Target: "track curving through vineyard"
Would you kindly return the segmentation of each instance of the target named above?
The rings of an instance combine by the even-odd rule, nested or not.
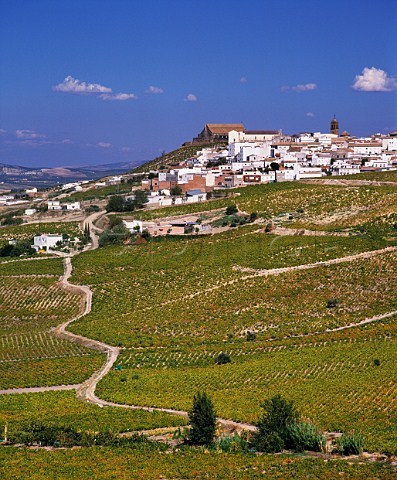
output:
[[[102,367],[91,375],[87,380],[80,384],[70,385],[62,385],[46,387],[19,388],[4,390],[0,390],[0,394],[10,394],[33,393],[60,390],[76,390],[76,397],[83,401],[92,403],[102,407],[107,406],[128,409],[137,409],[149,411],[158,411],[180,416],[187,418],[189,412],[165,408],[120,404],[111,402],[101,399],[95,395],[96,386],[101,379],[105,377],[112,368],[117,359],[120,352],[120,348],[96,340],[72,333],[66,330],[71,323],[90,313],[92,306],[92,292],[88,286],[71,284],[69,280],[72,273],[72,256],[64,256],[64,273],[59,283],[63,288],[81,295],[82,299],[82,306],[80,314],[59,325],[51,330],[52,334],[59,338],[73,342],[85,347],[97,350],[106,354],[106,359]],[[397,247],[387,247],[380,250],[370,251],[326,261],[309,264],[265,270],[258,270],[235,266],[234,268],[244,273],[249,273],[245,278],[276,275],[283,273],[352,261],[358,259],[368,258],[385,253],[397,250]],[[86,218],[82,226],[88,225],[90,229],[91,243],[84,251],[93,250],[99,247],[98,239],[95,233],[96,228],[93,222],[105,213],[103,211],[97,212]],[[348,329],[387,318],[397,314],[397,310],[362,320],[348,325],[327,330],[327,333]],[[254,431],[256,427],[250,424],[236,422],[227,419],[217,418],[218,422],[224,427],[236,430],[245,430]],[[221,286],[233,284],[237,280],[232,280]],[[308,335],[317,335],[316,331]],[[189,295],[194,296],[203,292]],[[218,284],[215,288],[221,288]],[[205,292],[212,290],[208,288]]]

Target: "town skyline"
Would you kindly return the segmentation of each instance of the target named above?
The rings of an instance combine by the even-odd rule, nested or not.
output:
[[[393,24],[397,17],[397,5],[391,0],[378,1],[375,13],[370,1],[342,3],[338,0],[331,3],[309,1],[301,4],[288,0],[267,3],[252,0],[244,10],[237,1],[211,3],[206,0],[200,3],[175,1],[168,3],[148,2],[72,1],[65,5],[42,0],[34,3],[19,0],[2,4],[1,37],[3,53],[0,59],[0,162],[34,167],[91,165],[125,161],[142,163],[191,139],[205,123],[242,122],[248,129],[280,129],[287,134],[303,132],[328,132],[333,114],[338,118],[341,131],[346,130],[352,135],[364,136],[376,133],[386,134],[397,129],[397,63],[393,50],[397,37]]]

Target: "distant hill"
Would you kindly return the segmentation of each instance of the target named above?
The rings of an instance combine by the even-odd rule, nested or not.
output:
[[[65,167],[43,168],[34,168],[10,165],[6,164],[0,164],[0,189],[7,189],[41,187],[46,187],[55,185],[58,183],[63,183],[74,182],[84,180],[93,180],[107,176],[124,173],[130,171],[135,165],[135,163],[127,162],[84,167]]]
[[[202,150],[203,148],[214,147],[219,147],[224,146],[211,143],[208,144],[199,144],[184,146],[170,152],[164,154],[135,168],[131,173],[138,173],[147,172],[151,170],[158,170],[162,165],[165,169],[177,165],[184,160],[195,157],[198,151]]]

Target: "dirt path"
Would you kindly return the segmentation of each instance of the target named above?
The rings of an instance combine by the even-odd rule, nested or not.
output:
[[[244,273],[249,273],[247,275],[223,282],[209,288],[194,292],[185,296],[167,300],[158,305],[151,307],[146,307],[142,308],[142,312],[165,306],[188,299],[192,299],[198,296],[202,296],[225,287],[230,286],[245,280],[257,277],[277,275],[293,271],[303,270],[353,261],[359,259],[371,258],[371,257],[385,253],[389,253],[397,250],[397,246],[393,246],[377,250],[363,252],[353,255],[307,264],[303,264],[295,266],[283,267],[271,269],[257,269],[236,265],[232,267],[235,270]]]
[[[331,178],[323,179],[309,179],[301,180],[300,183],[315,184],[331,185],[342,186],[347,186],[345,187],[352,186],[396,186],[397,182],[391,181],[364,180],[339,178],[336,176]]]
[[[273,235],[288,236],[335,236],[346,237],[351,236],[351,232],[344,232],[313,230],[301,229],[287,228],[281,227],[277,227],[271,232]]]
[[[236,270],[246,273],[253,273],[249,275],[240,279],[241,280],[258,276],[265,276],[276,275],[288,272],[316,268],[320,266],[324,266],[354,261],[354,260],[370,258],[382,254],[397,251],[397,246],[393,246],[389,247],[386,247],[382,249],[363,252],[356,254],[332,259],[313,263],[294,266],[271,269],[255,269],[246,267],[242,267],[237,265],[233,267]]]
[[[40,393],[50,391],[58,391],[73,390],[77,390],[80,385],[78,384],[73,385],[62,385],[42,387],[33,387],[19,388],[0,390],[0,395],[7,394],[15,394],[36,393]]]

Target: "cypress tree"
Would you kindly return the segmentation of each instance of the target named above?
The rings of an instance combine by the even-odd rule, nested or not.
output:
[[[212,444],[214,439],[216,428],[216,414],[211,400],[205,392],[199,392],[194,396],[192,409],[189,412],[189,419],[191,424],[191,428],[188,440],[188,443],[194,445],[205,445],[207,446]]]

